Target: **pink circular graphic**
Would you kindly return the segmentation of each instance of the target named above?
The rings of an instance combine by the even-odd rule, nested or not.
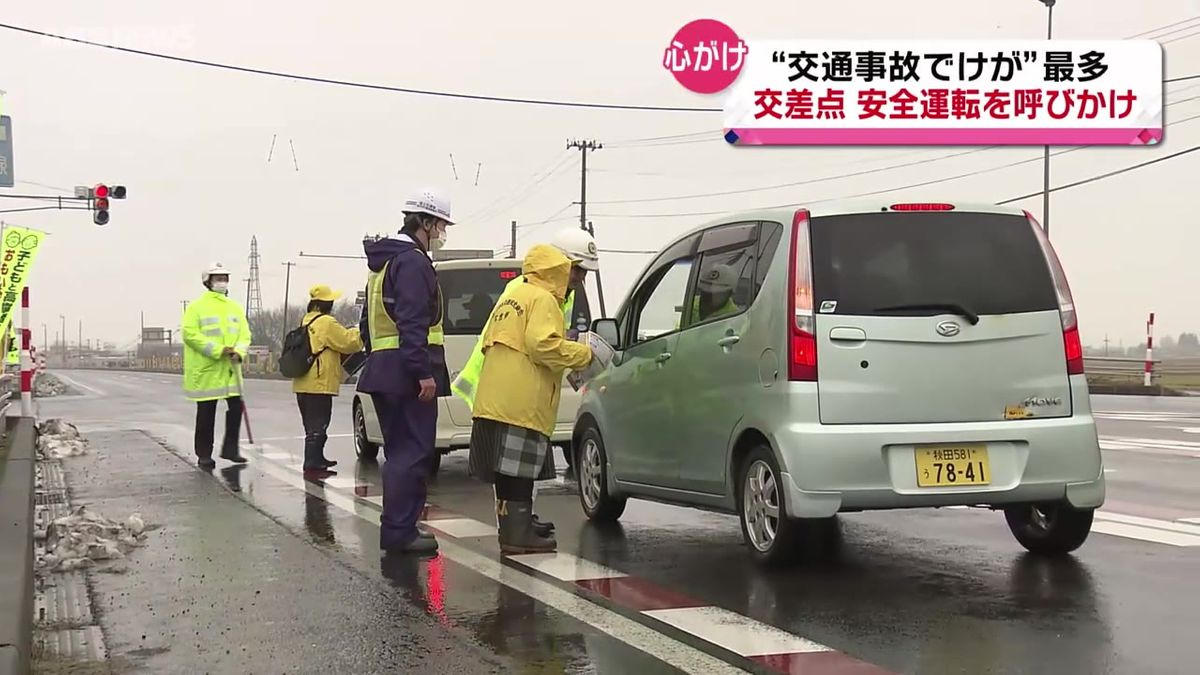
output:
[[[745,62],[749,48],[728,25],[713,19],[697,19],[683,26],[676,34],[664,54],[663,66],[670,71],[678,82],[690,91],[703,94],[711,94],[724,90],[736,80]]]

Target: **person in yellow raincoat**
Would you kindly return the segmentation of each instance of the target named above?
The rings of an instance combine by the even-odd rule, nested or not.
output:
[[[562,305],[567,290],[572,261],[554,246],[538,245],[530,249],[523,262],[524,283],[503,296],[492,313],[481,339],[485,357],[474,402],[469,459],[470,474],[495,485],[499,544],[503,553],[544,552],[557,549],[553,536],[543,536],[534,529],[532,518],[533,484],[547,462],[553,462],[549,439],[555,427],[562,377],[567,370],[581,370],[589,365],[593,356],[588,346],[565,338]]]
[[[325,457],[324,450],[327,440],[327,430],[331,420],[333,400],[339,393],[345,374],[341,362],[343,356],[357,353],[364,348],[358,327],[346,328],[331,315],[335,301],[342,296],[324,284],[310,288],[308,310],[300,324],[307,327],[311,352],[317,357],[306,374],[293,380],[293,391],[296,395],[305,434],[303,471],[333,474],[330,469],[338,463]]]

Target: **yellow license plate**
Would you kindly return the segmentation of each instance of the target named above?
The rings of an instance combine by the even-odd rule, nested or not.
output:
[[[933,487],[987,485],[991,483],[991,475],[987,447],[980,445],[957,446],[919,447],[915,448],[915,458],[918,487]]]

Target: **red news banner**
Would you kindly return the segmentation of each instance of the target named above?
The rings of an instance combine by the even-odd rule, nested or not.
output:
[[[726,141],[739,145],[1153,145],[1163,139],[1163,51],[1154,40],[1047,40],[861,41],[819,40],[757,41],[740,42],[745,52],[733,52],[737,60],[712,59],[715,68],[737,66],[732,85],[724,93]],[[712,51],[722,55],[730,51],[717,43]]]

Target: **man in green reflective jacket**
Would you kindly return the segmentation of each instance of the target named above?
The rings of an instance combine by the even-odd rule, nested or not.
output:
[[[188,399],[197,403],[194,447],[200,468],[211,469],[216,465],[212,458],[216,412],[219,401],[226,400],[227,408],[221,457],[237,464],[243,464],[247,461],[240,453],[239,443],[241,422],[243,414],[242,387],[243,378],[242,365],[251,343],[251,335],[244,309],[240,304],[228,297],[229,271],[219,263],[213,263],[201,275],[206,291],[187,306],[182,321],[184,352],[184,388]]]

